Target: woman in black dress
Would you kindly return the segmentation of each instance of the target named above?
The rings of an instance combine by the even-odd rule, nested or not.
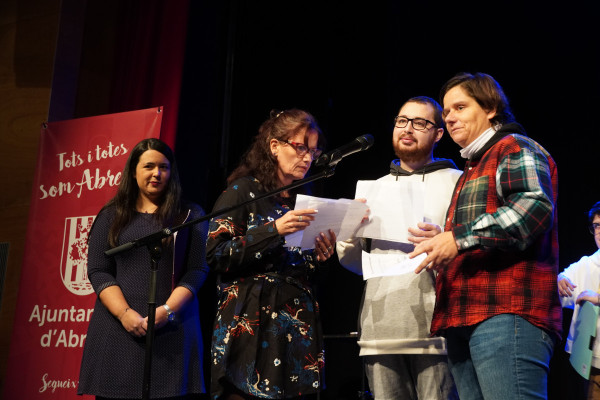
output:
[[[78,394],[93,394],[99,398],[141,398],[145,357],[150,266],[150,255],[145,247],[136,248],[109,258],[104,255],[105,251],[148,235],[168,226],[173,226],[205,214],[200,207],[191,203],[184,203],[180,198],[181,190],[176,166],[171,149],[158,139],[145,139],[136,145],[132,151],[122,174],[117,194],[100,211],[90,232],[88,258],[88,276],[98,297],[88,329],[81,365]],[[158,274],[155,321],[150,392],[150,398],[195,398],[205,392],[202,367],[202,341],[199,317],[199,308],[196,295],[206,278],[208,271],[205,258],[206,222],[180,230],[175,236],[163,240],[163,249],[159,264]]]
[[[207,250],[208,263],[219,275],[219,299],[212,344],[211,394],[214,399],[293,398],[317,393],[323,385],[324,354],[318,307],[311,285],[311,277],[320,263],[331,257],[336,238],[332,231],[316,237],[315,250],[303,250],[284,246],[287,235],[306,228],[318,210],[294,210],[295,195],[286,191],[278,195],[255,202],[212,219],[210,223]],[[228,178],[229,185],[216,202],[214,210],[238,204],[267,192],[290,184],[294,181],[304,178],[312,162],[321,152],[322,134],[313,116],[302,110],[294,109],[280,112],[272,112],[270,118],[261,125],[259,133],[238,167]]]

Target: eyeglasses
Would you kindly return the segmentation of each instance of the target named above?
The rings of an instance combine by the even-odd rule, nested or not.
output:
[[[589,230],[592,235],[596,235],[596,234],[600,233],[600,223],[593,223],[589,225]]]
[[[431,125],[435,126],[436,124],[428,120],[421,118],[408,118],[401,116],[395,116],[395,126],[399,128],[403,128],[407,126],[410,121],[413,128],[416,130],[422,131],[427,129],[427,124],[431,124]]]
[[[291,141],[292,140],[285,140],[287,141],[282,141],[280,142],[286,143],[293,147],[297,153],[298,156],[303,157],[309,152],[313,160],[319,157],[322,153],[322,149],[316,148],[308,148],[305,144]]]

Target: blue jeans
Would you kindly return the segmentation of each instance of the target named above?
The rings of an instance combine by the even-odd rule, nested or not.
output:
[[[523,318],[513,314],[500,314],[473,326],[447,329],[445,336],[447,343],[449,365],[461,400],[483,399],[492,400],[547,399],[547,379],[550,361],[554,347],[554,340],[546,331],[533,325]]]

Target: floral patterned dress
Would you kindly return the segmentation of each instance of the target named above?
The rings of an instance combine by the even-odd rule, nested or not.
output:
[[[285,239],[277,233],[274,221],[292,208],[291,200],[278,197],[271,197],[244,206],[210,220],[207,248],[208,263],[219,275],[219,298],[212,342],[211,393],[214,399],[222,395],[225,387],[230,386],[256,397],[278,399],[300,396],[318,392],[323,383],[324,352],[318,305],[314,297],[309,281],[315,269],[316,257],[312,250],[303,252],[298,248],[284,248]],[[257,180],[250,177],[237,179],[224,191],[215,204],[214,210],[236,205],[262,194]]]

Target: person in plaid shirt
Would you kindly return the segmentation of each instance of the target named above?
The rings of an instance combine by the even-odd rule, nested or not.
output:
[[[415,271],[434,270],[438,272],[436,283],[436,302],[431,328],[431,334],[445,336],[447,343],[449,363],[461,399],[547,399],[547,375],[555,343],[560,339],[562,313],[556,285],[558,270],[558,247],[556,206],[557,192],[557,167],[549,153],[540,145],[526,136],[524,129],[515,121],[502,88],[491,76],[482,73],[468,74],[463,73],[451,78],[441,89],[444,119],[451,138],[462,148],[461,156],[467,159],[463,174],[457,183],[447,214],[444,232],[431,237],[414,238],[416,245],[411,257],[427,252],[426,257]]]

